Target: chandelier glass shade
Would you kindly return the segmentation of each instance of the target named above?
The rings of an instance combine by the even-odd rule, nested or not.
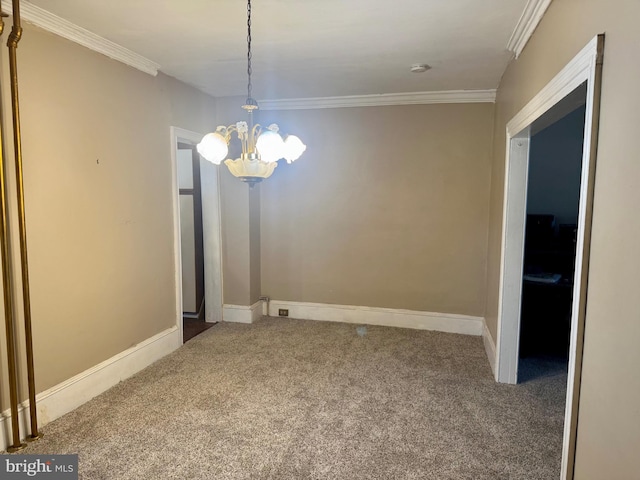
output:
[[[258,124],[253,124],[253,111],[258,109],[258,105],[251,95],[252,86],[251,81],[251,0],[247,2],[247,19],[248,33],[247,38],[248,50],[247,55],[248,93],[246,103],[241,107],[248,113],[248,121],[241,121],[229,126],[218,126],[215,132],[206,134],[196,148],[202,157],[219,166],[223,161],[233,175],[252,185],[271,176],[279,160],[284,159],[287,163],[291,163],[299,158],[307,147],[296,135],[288,135],[283,139],[276,124],[272,124],[265,128]],[[229,145],[235,133],[241,145],[241,156],[236,159],[225,159],[229,153]]]

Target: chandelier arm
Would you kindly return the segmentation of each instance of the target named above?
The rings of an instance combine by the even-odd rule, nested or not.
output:
[[[236,125],[231,125],[223,128],[225,128],[223,135],[228,145],[231,139],[231,134],[234,132],[238,132]]]
[[[247,139],[247,134],[241,134],[239,133],[238,135],[240,139],[242,148],[242,154],[245,155],[250,152],[249,151]]]
[[[253,149],[255,150],[256,143],[258,138],[262,131],[262,126],[259,124],[255,124],[251,130],[251,138],[250,138]]]

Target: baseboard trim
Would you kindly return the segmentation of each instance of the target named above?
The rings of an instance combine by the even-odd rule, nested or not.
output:
[[[496,348],[495,343],[491,334],[488,328],[485,320],[483,320],[483,329],[482,336],[486,354],[493,374],[495,377],[496,367]]]
[[[250,324],[259,319],[262,315],[262,301],[259,301],[250,306],[244,305],[223,304],[223,322],[240,323]]]
[[[263,303],[262,301],[258,301],[251,306],[251,314],[252,322],[254,322],[260,319],[263,315]]]
[[[269,303],[269,314],[277,317],[278,310],[282,308],[289,310],[289,317],[308,320],[315,320],[374,325],[419,329],[479,336],[482,335],[484,321],[482,317],[453,314],[373,307],[310,303],[272,300]]]
[[[80,406],[100,394],[155,362],[181,346],[180,331],[174,326],[149,338],[144,341],[37,395],[36,398],[39,426],[43,426]],[[0,416],[0,450],[5,450],[12,441],[10,433],[10,410],[5,410]],[[29,422],[29,400],[19,405],[20,433],[26,436]]]

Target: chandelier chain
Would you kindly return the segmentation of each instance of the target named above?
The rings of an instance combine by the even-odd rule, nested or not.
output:
[[[251,0],[247,0],[247,85],[248,95],[245,104],[240,107],[247,112],[248,121],[243,121],[227,126],[218,126],[215,132],[205,135],[196,148],[202,157],[216,165],[220,165],[229,154],[229,145],[235,132],[242,148],[240,158],[235,159],[227,158],[225,163],[232,175],[241,179],[251,186],[260,181],[271,176],[279,160],[283,159],[290,163],[298,159],[307,147],[294,135],[289,135],[283,139],[276,124],[269,125],[266,130],[259,124],[253,124],[253,112],[259,108],[257,101],[252,98],[252,54],[251,17],[252,11]]]
[[[248,0],[247,7],[247,43],[248,47],[247,54],[247,67],[248,83],[247,87],[248,91],[248,98],[251,99],[252,97],[252,87],[251,78],[252,70],[251,61],[252,57],[251,48],[251,0]]]

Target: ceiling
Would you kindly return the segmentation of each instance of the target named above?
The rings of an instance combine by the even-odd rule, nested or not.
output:
[[[455,90],[473,90],[496,89],[512,53],[506,48],[527,4],[527,0],[405,0],[391,1],[369,0],[252,0],[253,94],[258,99],[298,98]],[[31,3],[137,53],[160,65],[160,70],[214,96],[246,95],[246,2],[241,0],[132,0],[117,2],[98,0],[32,0]],[[410,66],[415,63],[428,63],[433,68],[425,73],[410,73]]]

